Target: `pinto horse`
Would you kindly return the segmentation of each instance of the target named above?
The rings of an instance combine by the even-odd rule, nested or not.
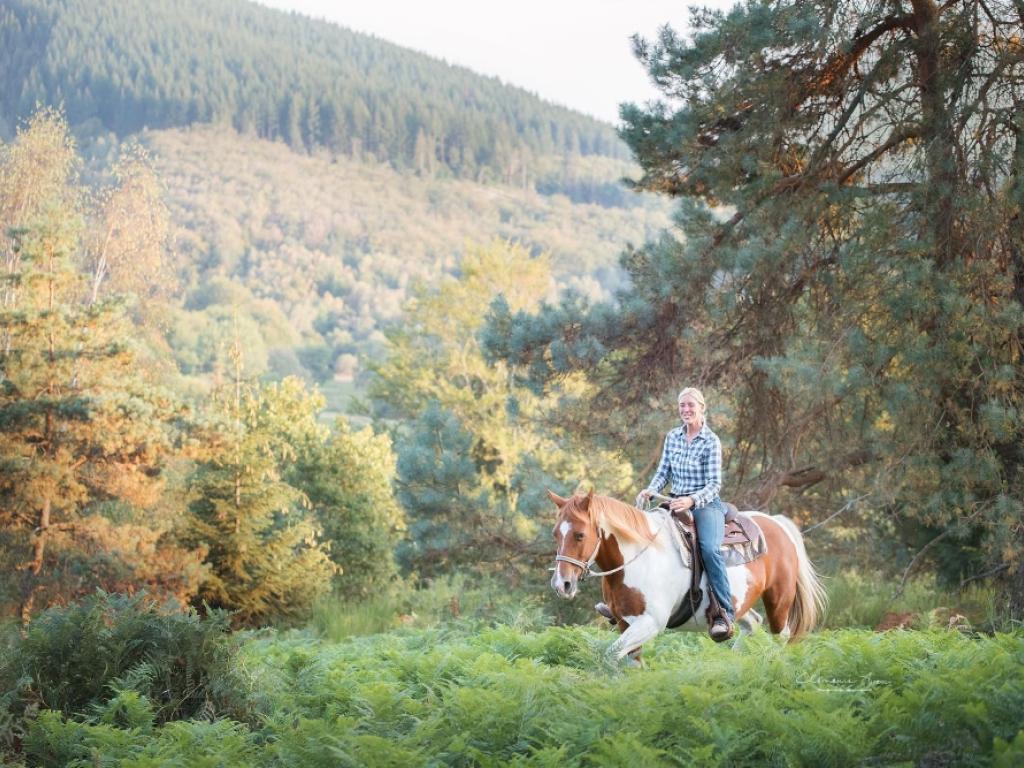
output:
[[[569,600],[577,595],[579,579],[589,574],[595,563],[600,570],[603,598],[614,616],[621,635],[607,651],[618,661],[628,655],[637,662],[642,645],[666,628],[669,619],[689,593],[692,571],[685,566],[668,526],[674,525],[666,510],[655,510],[650,513],[608,497],[591,494],[563,498],[549,491],[549,496],[559,509],[554,531],[558,556],[551,583],[558,595]],[[742,632],[752,632],[762,621],[753,606],[759,598],[763,600],[770,630],[794,640],[814,627],[825,606],[825,592],[807,555],[800,532],[792,521],[781,515],[771,516],[758,512],[746,512],[760,525],[767,543],[767,553],[750,563],[727,568],[737,621]],[[703,575],[704,600],[683,627],[696,630],[707,629],[706,609],[710,592]]]

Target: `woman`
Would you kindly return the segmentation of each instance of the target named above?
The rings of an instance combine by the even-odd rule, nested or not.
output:
[[[717,616],[709,629],[710,637],[719,642],[732,636],[735,613],[725,564],[720,552],[725,526],[725,509],[719,498],[722,479],[721,443],[716,434],[707,426],[705,400],[699,389],[688,387],[678,394],[678,412],[682,425],[668,432],[657,471],[649,484],[637,497],[637,506],[671,482],[673,498],[668,508],[676,514],[690,509],[695,521],[700,548],[709,586],[728,617]]]

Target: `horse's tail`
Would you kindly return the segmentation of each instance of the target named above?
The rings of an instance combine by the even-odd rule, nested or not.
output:
[[[802,534],[794,522],[780,514],[772,518],[778,521],[794,543],[798,557],[798,567],[796,595],[787,624],[791,634],[791,639],[796,639],[812,630],[823,616],[827,605],[827,593],[807,554]]]

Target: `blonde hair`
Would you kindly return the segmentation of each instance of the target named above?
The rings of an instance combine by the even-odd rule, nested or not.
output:
[[[677,403],[686,396],[693,396],[696,401],[700,404],[702,411],[707,409],[704,397],[699,389],[692,387],[688,387],[679,392],[677,399]]]

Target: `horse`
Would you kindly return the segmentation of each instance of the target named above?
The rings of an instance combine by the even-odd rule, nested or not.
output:
[[[688,594],[692,572],[684,563],[668,527],[674,524],[665,510],[654,510],[650,513],[609,497],[590,494],[564,498],[547,491],[559,511],[553,532],[556,543],[556,563],[550,585],[561,598],[572,599],[577,595],[579,580],[590,573],[595,563],[600,569],[604,602],[609,606],[621,634],[607,651],[617,662],[626,657],[639,664],[642,646],[665,629],[670,618]],[[825,591],[808,556],[798,527],[785,516],[746,511],[758,524],[766,538],[767,552],[752,562],[727,568],[740,635],[754,631],[763,621],[752,606],[762,598],[770,630],[792,642],[814,628],[826,605]],[[703,601],[683,628],[706,631],[708,596],[705,573]]]

